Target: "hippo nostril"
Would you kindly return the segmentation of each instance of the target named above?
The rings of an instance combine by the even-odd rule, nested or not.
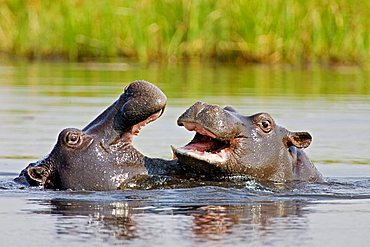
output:
[[[77,143],[77,142],[79,138],[79,136],[74,134],[73,134],[71,135],[70,136],[70,140],[68,141],[70,144],[74,144]]]

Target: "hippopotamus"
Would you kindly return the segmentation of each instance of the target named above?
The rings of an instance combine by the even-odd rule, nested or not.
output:
[[[319,182],[323,180],[322,175],[310,161],[303,149],[311,145],[312,137],[308,132],[292,132],[278,125],[268,113],[259,113],[249,116],[245,116],[239,113],[233,108],[228,106],[224,108],[217,105],[213,105],[201,102],[197,102],[185,111],[177,120],[177,124],[184,127],[189,131],[196,131],[195,136],[185,147],[173,148],[174,153],[184,172],[195,177],[203,177],[207,179],[235,176],[247,176],[261,182],[287,182],[292,181]]]
[[[188,144],[180,149],[173,148],[176,159],[168,160],[157,158],[150,158],[142,154],[133,146],[132,139],[147,124],[159,118],[165,109],[167,98],[159,88],[148,82],[138,80],[128,85],[118,99],[95,119],[81,130],[74,128],[68,128],[61,131],[54,147],[46,157],[36,162],[30,163],[14,181],[33,186],[41,186],[52,189],[95,190],[113,190],[121,188],[125,188],[124,184],[133,181],[145,181],[147,175],[164,176],[168,178],[182,178],[202,179],[213,180],[238,175],[246,176],[261,181],[283,182],[288,181],[322,181],[322,176],[304,153],[303,149],[310,145],[312,138],[308,132],[291,132],[284,128],[277,125],[271,116],[266,113],[261,113],[250,116],[244,116],[238,113],[231,107],[224,107],[198,102],[185,111],[178,119],[178,125],[183,126],[188,130],[196,132],[194,139]]]
[[[149,82],[138,80],[128,85],[118,99],[95,119],[81,130],[74,128],[68,128],[61,131],[54,147],[46,157],[27,166],[14,181],[33,186],[44,186],[45,188],[83,190],[111,190],[116,189],[125,181],[139,175],[166,173],[171,174],[177,170],[173,168],[166,168],[177,163],[172,161],[162,162],[161,166],[156,165],[161,163],[159,159],[151,159],[146,157],[135,148],[132,143],[133,136],[138,135],[142,127],[160,117],[165,109],[167,98],[159,88]]]

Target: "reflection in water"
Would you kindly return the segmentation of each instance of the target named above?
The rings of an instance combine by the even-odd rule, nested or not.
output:
[[[262,201],[258,202],[254,202],[241,206],[234,207],[226,206],[204,206],[197,209],[201,212],[193,214],[193,230],[195,234],[202,238],[215,240],[223,237],[227,234],[231,234],[235,233],[232,228],[237,225],[239,225],[238,229],[239,233],[237,234],[247,239],[250,239],[257,235],[262,236],[273,235],[277,233],[280,228],[275,228],[274,224],[282,223],[286,218],[285,227],[292,230],[297,229],[304,229],[305,221],[303,215],[305,202],[300,201]]]
[[[205,211],[192,214],[194,218],[193,223],[193,232],[197,235],[202,237],[211,239],[215,237],[219,237],[224,234],[230,233],[232,226],[239,223],[239,218],[234,214],[228,214],[227,207],[221,206],[205,206],[198,208],[198,211]]]
[[[288,66],[239,66],[224,64],[213,65],[207,64],[165,65],[155,65],[147,66],[136,64],[122,64],[125,69],[118,69],[116,64],[107,64],[100,66],[93,64],[34,63],[32,64],[17,64],[8,66],[9,72],[0,71],[0,80],[4,78],[4,85],[12,87],[25,87],[33,93],[44,96],[63,96],[68,97],[77,96],[82,97],[86,96],[90,97],[108,95],[116,96],[116,90],[122,88],[122,82],[128,82],[138,79],[146,79],[157,84],[166,94],[170,99],[179,98],[197,98],[205,96],[238,96],[242,95],[257,96],[285,95],[294,96],[366,95],[370,93],[369,80],[369,73],[356,67],[351,67],[333,70],[322,68],[314,68],[303,70]]]
[[[58,219],[56,227],[57,234],[64,235],[73,235],[79,238],[89,238],[93,235],[99,235],[103,239],[110,237],[114,237],[120,240],[129,240],[137,237],[136,223],[132,218],[132,209],[137,207],[137,203],[120,202],[106,203],[91,202],[75,200],[54,199],[44,203],[50,206],[50,211],[42,211],[41,213],[56,215],[60,216]]]
[[[267,236],[271,238],[279,238],[279,232],[282,223],[284,229],[301,230],[305,228],[306,222],[304,218],[305,212],[304,208],[307,203],[303,201],[288,200],[274,201],[248,201],[244,204],[236,205],[193,205],[170,207],[156,206],[140,200],[127,200],[116,202],[87,201],[68,199],[54,199],[40,202],[45,205],[51,210],[37,210],[33,213],[57,215],[56,231],[59,236],[65,235],[73,236],[80,240],[90,239],[95,237],[106,242],[114,242],[131,241],[135,239],[155,238],[157,233],[152,229],[159,229],[164,226],[173,229],[167,229],[168,234],[172,234],[174,238],[191,237],[186,241],[232,241],[236,239],[253,239],[257,236]],[[176,225],[181,228],[176,231],[171,224],[171,220],[176,219]]]

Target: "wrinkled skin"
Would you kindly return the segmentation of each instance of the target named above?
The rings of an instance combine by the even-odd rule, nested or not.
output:
[[[167,163],[158,168],[159,159],[149,159],[135,149],[132,143],[133,136],[138,134],[141,128],[148,123],[157,119],[162,114],[165,107],[167,98],[159,88],[145,81],[135,81],[125,88],[124,93],[108,108],[82,130],[72,128],[64,129],[59,135],[56,144],[48,156],[43,159],[28,165],[14,181],[30,185],[56,189],[93,190],[111,190],[116,189],[124,182],[138,175],[144,175],[150,173],[156,173],[161,174]]]
[[[279,182],[296,181],[319,182],[323,180],[322,175],[309,160],[303,149],[309,146],[312,140],[311,134],[304,132],[292,132],[276,124],[273,118],[268,113],[260,113],[250,116],[243,116],[230,107],[222,108],[216,105],[211,105],[201,102],[197,102],[178,118],[178,125],[183,126],[188,130],[197,132],[194,138],[189,144],[181,148],[173,148],[178,160],[185,172],[193,176],[211,179],[218,177],[237,175],[246,175],[259,181]]]

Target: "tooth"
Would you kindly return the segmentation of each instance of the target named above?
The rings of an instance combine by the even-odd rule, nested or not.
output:
[[[176,153],[176,148],[172,145],[170,145],[172,152],[172,157],[173,159],[177,158]]]

